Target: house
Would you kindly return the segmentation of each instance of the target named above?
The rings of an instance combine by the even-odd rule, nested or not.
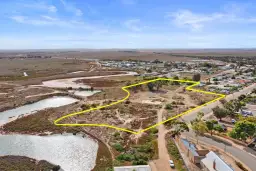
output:
[[[233,168],[220,158],[217,154],[212,151],[210,151],[207,155],[206,153],[206,157],[203,159],[201,161],[202,170],[205,171],[234,171]]]
[[[139,165],[137,166],[126,166],[114,167],[114,171],[151,171],[151,169],[149,165]]]
[[[188,139],[182,138],[180,138],[178,144],[179,142],[179,145],[184,152],[187,157],[189,158],[189,160],[195,164],[200,164],[200,160],[205,157],[205,155],[210,151],[206,149],[197,149],[195,145],[187,140]]]

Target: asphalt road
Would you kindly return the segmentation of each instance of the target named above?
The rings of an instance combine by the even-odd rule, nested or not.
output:
[[[199,137],[198,140],[219,148],[224,149],[229,153],[241,161],[245,164],[253,171],[255,170],[256,166],[256,157],[255,157],[251,154],[245,151],[233,146],[228,146],[220,142],[218,142],[210,138],[204,137]],[[195,118],[196,118],[197,113],[200,111],[205,112],[203,113],[208,114],[212,112],[212,108],[216,107],[221,102],[214,102],[200,109],[193,111],[190,113],[182,117],[182,119],[188,123]],[[244,94],[250,93],[256,86],[256,84],[254,84],[250,86],[245,88],[242,90],[233,94],[226,96],[226,100],[228,101],[234,99],[235,99],[241,95]],[[184,133],[184,135],[190,137],[194,138],[194,136],[192,132],[187,132],[189,133]]]
[[[220,142],[218,142],[210,138],[204,137],[200,137],[199,135],[198,140],[205,143],[219,148],[224,150],[233,156],[238,159],[246,165],[253,171],[255,170],[256,166],[256,157],[252,156],[252,155],[245,151],[240,149],[233,146],[225,145],[224,143]],[[189,132],[185,132],[181,135],[184,135],[191,138],[195,139],[195,137],[193,133]]]
[[[192,112],[188,114],[183,116],[182,119],[187,122],[189,123],[191,120],[195,119],[198,112],[200,111],[204,113],[204,114],[208,114],[212,112],[212,108],[216,107],[216,106],[220,105],[220,102],[218,101],[213,103],[212,103],[208,105],[193,111]],[[231,101],[230,100],[238,98],[240,95],[250,93],[256,86],[255,82],[254,84],[250,85],[251,86],[246,87],[238,92],[236,92],[232,94],[226,96],[225,98],[227,101]]]

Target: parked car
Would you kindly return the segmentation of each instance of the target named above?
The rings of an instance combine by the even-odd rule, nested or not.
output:
[[[226,125],[222,124],[220,124],[220,125],[224,131],[227,131],[227,129]]]
[[[231,120],[232,124],[235,124],[237,122],[235,121],[237,120],[233,119]]]
[[[175,167],[173,160],[169,160],[170,167],[173,168]]]

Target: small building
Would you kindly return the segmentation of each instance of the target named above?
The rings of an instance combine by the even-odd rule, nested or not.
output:
[[[205,156],[209,151],[210,150],[204,149],[197,149],[195,145],[186,139],[182,138],[179,139],[179,144],[181,148],[192,163],[196,164],[200,164],[200,160],[204,158]]]
[[[114,167],[114,171],[151,171],[151,169],[149,165],[139,165],[137,166],[126,166]]]
[[[202,171],[234,171],[234,169],[224,161],[215,153],[212,151],[210,151],[206,156],[205,158],[201,160]]]

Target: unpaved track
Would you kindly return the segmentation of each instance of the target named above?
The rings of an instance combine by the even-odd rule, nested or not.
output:
[[[152,171],[170,171],[172,170],[169,165],[169,161],[170,159],[166,145],[165,136],[167,132],[163,124],[162,124],[158,126],[158,147],[159,159],[154,161],[152,161],[150,162],[150,166],[152,166]],[[163,105],[161,109],[158,112],[158,122],[162,122],[163,114],[165,105]]]

